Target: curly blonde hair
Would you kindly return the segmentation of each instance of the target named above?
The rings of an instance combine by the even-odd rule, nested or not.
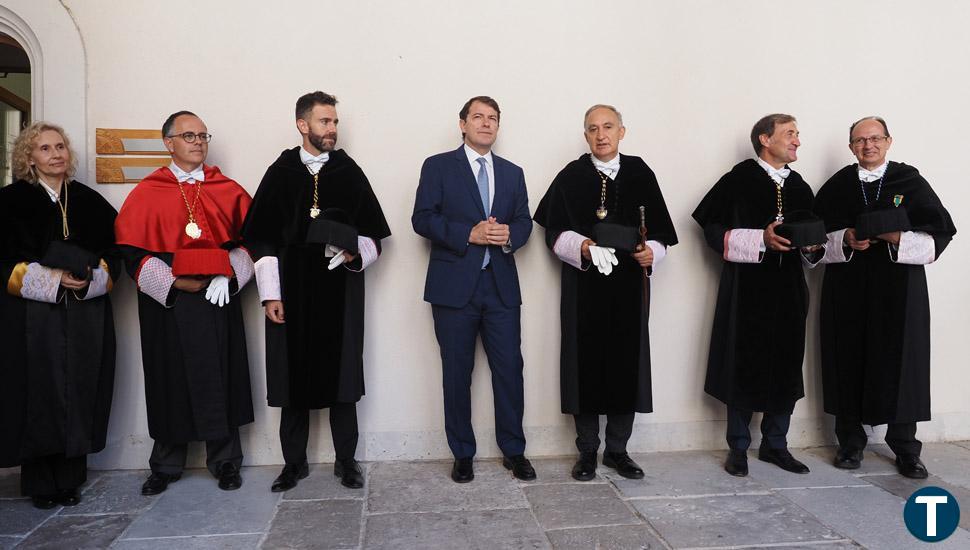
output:
[[[40,135],[46,131],[54,131],[61,135],[70,157],[68,161],[65,176],[66,180],[70,180],[75,174],[77,167],[77,156],[71,145],[70,141],[63,128],[57,125],[42,121],[38,121],[25,128],[16,139],[12,149],[12,167],[15,180],[25,180],[36,185],[39,179],[39,174],[34,166],[30,162],[30,156]]]

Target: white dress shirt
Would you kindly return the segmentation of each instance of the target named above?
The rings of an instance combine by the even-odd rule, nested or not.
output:
[[[495,184],[493,158],[490,151],[483,156],[465,144],[464,149],[473,173],[477,179],[480,166],[476,159],[481,158],[485,158],[485,167],[488,178],[489,200],[489,211],[491,211],[491,207],[494,201],[495,191]]]

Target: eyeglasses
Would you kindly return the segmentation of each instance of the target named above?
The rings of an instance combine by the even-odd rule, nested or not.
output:
[[[176,134],[165,136],[169,138],[179,137],[183,139],[186,143],[194,143],[198,139],[205,143],[210,142],[212,138],[212,134],[206,133],[199,133],[185,132],[180,134]]]
[[[853,139],[850,142],[852,146],[856,147],[865,146],[869,141],[874,145],[879,145],[888,139],[889,136],[870,136],[868,137],[861,137]]]

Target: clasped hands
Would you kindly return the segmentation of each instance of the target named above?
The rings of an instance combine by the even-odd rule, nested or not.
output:
[[[89,266],[88,271],[88,277],[81,279],[77,278],[69,271],[63,271],[60,279],[60,283],[64,288],[75,291],[81,290],[88,286],[90,279],[91,270]]]
[[[766,248],[778,252],[786,252],[792,250],[791,241],[775,233],[775,228],[783,222],[778,221],[774,221],[766,227],[763,233],[763,238]],[[809,253],[815,252],[821,248],[821,245],[813,245],[801,248],[802,252]]]
[[[900,241],[901,235],[899,231],[881,234],[872,239],[858,240],[854,228],[848,228],[844,234],[844,243],[854,250],[861,251],[868,249],[872,243],[877,240],[882,240],[898,246]]]
[[[472,229],[467,242],[473,244],[486,246],[489,245],[504,246],[510,244],[510,232],[508,224],[499,224],[495,217],[490,216],[487,220],[482,221],[476,224]]]
[[[200,292],[204,287],[206,290],[205,299],[214,305],[222,307],[230,302],[229,278],[222,275],[218,275],[213,277],[203,276],[178,276],[173,284],[176,289],[184,292],[193,293]]]

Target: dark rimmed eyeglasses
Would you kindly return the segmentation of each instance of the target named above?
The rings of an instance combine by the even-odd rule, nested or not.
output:
[[[212,138],[212,134],[206,133],[201,133],[186,132],[179,134],[172,134],[165,137],[172,138],[179,137],[183,139],[186,143],[193,143],[198,139],[205,143],[210,142]]]
[[[870,136],[868,137],[861,137],[853,139],[850,142],[852,146],[856,147],[865,146],[869,141],[874,145],[879,145],[889,138],[886,136]]]

